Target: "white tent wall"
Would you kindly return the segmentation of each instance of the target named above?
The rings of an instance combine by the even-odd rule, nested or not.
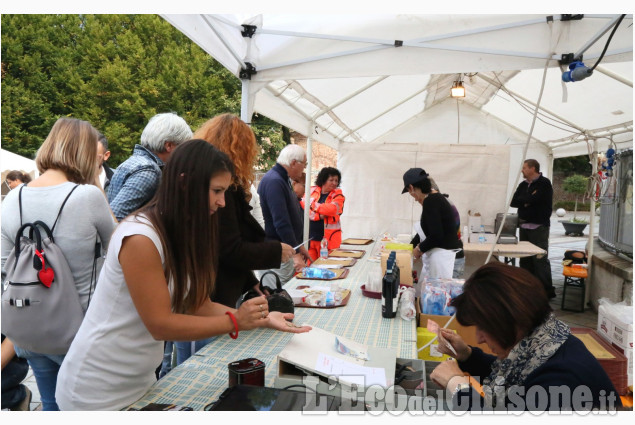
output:
[[[515,189],[515,185],[522,166],[522,157],[524,148],[527,141],[527,134],[468,104],[459,101],[458,113],[460,119],[457,120],[457,101],[453,99],[448,100],[428,110],[398,127],[378,140],[383,142],[423,144],[447,143],[454,146],[469,145],[505,145],[509,147],[509,155],[493,159],[492,164],[483,164],[484,167],[493,165],[499,167],[508,162],[509,171],[506,196],[510,197]],[[553,160],[550,149],[533,139],[529,145],[526,158],[536,159],[541,165],[541,170],[545,176],[551,179]],[[453,200],[456,195],[437,182],[442,190],[451,195]],[[467,211],[460,211],[462,222],[467,218]],[[531,124],[530,115],[525,122],[528,130]],[[421,167],[428,170],[424,163]]]
[[[421,208],[408,194],[400,194],[403,187],[402,174],[411,167],[420,167],[425,169],[437,183],[442,191],[448,194],[460,213],[462,222],[466,223],[468,210],[479,211],[485,220],[493,223],[495,215],[504,209],[510,172],[508,159],[511,151],[510,146],[500,145],[481,146],[475,145],[423,144],[411,143],[405,144],[388,143],[380,145],[368,144],[340,144],[337,168],[345,171],[342,176],[342,189],[346,198],[342,222],[343,237],[374,237],[386,231],[393,235],[404,233],[413,234],[413,224],[419,220]]]

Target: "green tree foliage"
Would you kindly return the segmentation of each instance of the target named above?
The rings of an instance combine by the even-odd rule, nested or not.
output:
[[[562,187],[564,191],[575,194],[576,198],[574,212],[574,216],[573,220],[576,220],[577,207],[578,201],[578,197],[585,194],[588,184],[588,179],[581,175],[576,174],[566,178],[563,183]]]
[[[156,15],[6,15],[2,16],[2,144],[4,149],[32,158],[54,123],[60,116],[70,116],[88,121],[108,137],[111,153],[110,166],[116,166],[128,157],[148,120],[157,113],[172,111],[183,117],[194,130],[208,119],[220,113],[240,113],[240,81],[178,30]],[[270,164],[284,144],[281,126],[260,116],[254,120],[254,130],[263,149],[261,165]]]
[[[560,171],[567,175],[575,174],[590,175],[592,171],[592,167],[588,155],[582,155],[578,156],[568,157],[554,159],[553,167],[554,171]]]

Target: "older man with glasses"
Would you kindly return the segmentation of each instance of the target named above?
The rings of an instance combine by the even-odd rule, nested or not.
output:
[[[297,145],[291,144],[282,149],[277,159],[276,165],[263,176],[258,188],[265,225],[265,233],[267,239],[280,241],[294,247],[302,244],[303,230],[303,217],[301,208],[296,195],[293,190],[292,182],[301,178],[307,165],[306,153],[303,148]],[[290,280],[296,272],[300,272],[306,265],[309,255],[305,245],[300,245],[292,259],[273,270],[279,277],[282,284]],[[264,277],[263,285],[274,288],[276,287],[275,278],[270,274]]]

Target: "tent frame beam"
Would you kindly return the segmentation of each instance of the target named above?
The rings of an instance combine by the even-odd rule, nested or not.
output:
[[[588,41],[574,54],[573,58],[576,59],[578,58],[596,42],[617,23],[621,15],[617,15],[608,23],[594,36]]]
[[[586,130],[582,128],[568,120],[564,118],[544,107],[540,106],[539,109],[548,114],[564,122],[577,130],[581,132],[585,132]],[[519,98],[535,107],[536,103],[513,91],[507,88],[504,89],[514,96]],[[497,87],[502,88],[503,86],[497,82],[479,73],[476,76],[493,85]]]
[[[409,96],[380,113],[371,118],[357,127],[351,130],[342,137],[341,136],[341,140],[342,140],[354,133],[358,131],[362,128],[391,111],[422,93],[428,90],[427,84],[426,86]]]

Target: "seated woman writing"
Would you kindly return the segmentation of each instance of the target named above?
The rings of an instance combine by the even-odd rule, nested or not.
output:
[[[439,351],[457,358],[442,362],[430,375],[431,379],[452,394],[452,405],[455,410],[475,410],[488,409],[512,411],[560,411],[601,409],[614,410],[622,404],[612,383],[600,364],[579,339],[572,335],[568,326],[553,315],[545,290],[540,281],[524,269],[497,263],[490,263],[480,267],[465,283],[463,294],[456,297],[452,303],[456,308],[456,319],[464,326],[476,326],[477,343],[486,343],[496,356],[486,354],[478,348],[467,346],[460,336],[447,329],[441,330],[441,335],[456,351],[456,355],[441,341]],[[469,385],[469,379],[463,372],[467,372],[482,383],[483,397]]]

